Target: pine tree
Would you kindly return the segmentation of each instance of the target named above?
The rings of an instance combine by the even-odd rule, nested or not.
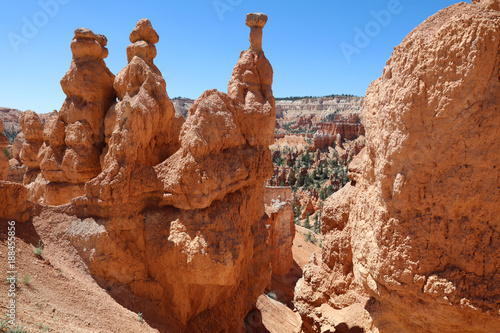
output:
[[[309,212],[307,212],[306,218],[303,226],[308,229],[311,229],[310,221],[309,216]]]
[[[317,213],[315,217],[315,222],[313,228],[314,231],[319,234],[320,233],[321,225],[319,218],[319,213]]]

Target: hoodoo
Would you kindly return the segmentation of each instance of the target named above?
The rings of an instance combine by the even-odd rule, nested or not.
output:
[[[271,261],[264,203],[265,180],[271,177],[273,167],[268,146],[272,142],[276,111],[271,87],[273,71],[261,48],[262,28],[267,18],[264,14],[249,14],[248,22],[257,21],[258,28],[252,28],[252,46],[241,54],[230,81],[229,94],[209,89],[194,103],[184,124],[182,118],[174,117],[174,109],[166,91],[166,84],[153,60],[156,55],[155,44],[160,40],[148,19],[140,20],[129,37],[133,44],[127,47],[128,65],[117,75],[113,87],[119,100],[106,113],[104,129],[106,146],[101,157],[102,172],[86,184],[84,196],[74,199],[67,210],[78,216],[68,234],[93,273],[108,283],[126,286],[131,292],[156,304],[155,309],[175,331],[216,331],[245,332],[245,316],[254,308],[257,298],[271,282]],[[83,230],[94,230],[92,237],[84,238]]]
[[[99,158],[104,147],[104,119],[106,112],[116,99],[113,87],[114,76],[105,65],[104,58],[108,57],[107,40],[103,35],[94,34],[90,29],[80,28],[75,30],[75,36],[72,41],[71,46],[73,57],[70,68],[61,81],[62,89],[67,96],[58,114],[48,120],[43,132],[43,143],[38,156],[38,161],[43,178],[48,182],[44,189],[44,198],[40,198],[40,202],[49,205],[58,205],[69,203],[71,199],[84,194],[84,184],[102,172]]]

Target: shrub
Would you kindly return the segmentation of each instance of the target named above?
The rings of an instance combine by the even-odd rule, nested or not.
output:
[[[277,300],[277,296],[275,292],[273,291],[271,291],[267,293],[267,297],[271,298],[272,299]]]
[[[34,255],[40,259],[43,259],[43,249],[44,247],[41,241],[39,241],[38,245],[33,251]]]
[[[11,154],[7,148],[4,148],[4,152],[7,157],[9,160],[12,159],[12,155]]]
[[[32,277],[29,275],[27,275],[23,277],[23,282],[28,285],[31,283]]]

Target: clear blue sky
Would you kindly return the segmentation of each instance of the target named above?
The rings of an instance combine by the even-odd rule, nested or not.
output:
[[[316,96],[340,93],[363,95],[371,81],[379,77],[393,50],[409,32],[428,17],[441,9],[458,2],[453,0],[383,0],[379,1],[369,0],[346,1],[328,0],[297,1],[293,0],[144,0],[140,1],[52,0],[5,0],[1,2],[0,21],[1,50],[0,55],[0,106],[45,113],[60,108],[65,97],[58,83],[70,66],[71,58],[70,44],[75,28],[85,27],[108,37],[109,55],[105,62],[115,75],[126,65],[126,49],[129,34],[139,19],[148,17],[161,38],[157,45],[158,55],[155,62],[165,77],[170,97],[182,96],[196,99],[207,89],[226,91],[232,70],[238,59],[240,51],[248,48],[249,29],[244,23],[247,12],[265,12],[270,18],[264,30],[263,47],[274,69],[274,95],[278,97],[312,95]],[[373,13],[380,13],[377,21]],[[365,36],[360,37],[360,30]]]

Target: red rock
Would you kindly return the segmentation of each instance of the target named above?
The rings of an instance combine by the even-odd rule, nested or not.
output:
[[[21,131],[16,137],[13,144],[13,158],[20,160],[20,156],[19,156],[22,149],[23,144],[25,140],[24,134]]]
[[[271,186],[292,186],[296,181],[296,177],[293,168],[285,166],[274,166],[274,171],[271,179],[268,180],[268,185]]]
[[[103,172],[87,184],[85,190],[88,198],[94,203],[105,206],[109,214],[115,214],[110,210],[115,208],[118,215],[127,214],[133,211],[140,210],[142,206],[155,191],[160,191],[153,167],[164,160],[172,154],[172,150],[169,146],[178,143],[178,132],[179,122],[174,120],[175,111],[172,103],[166,91],[166,83],[160,72],[153,62],[156,52],[155,46],[146,40],[156,41],[153,37],[156,33],[148,20],[143,19],[139,21],[130,38],[134,43],[127,48],[129,64],[116,76],[113,86],[119,101],[111,107],[107,113],[105,121],[105,141],[107,145],[101,157],[102,168]],[[137,203],[129,206],[131,211],[124,210],[118,203]]]
[[[13,158],[9,160],[9,170],[8,175],[6,180],[10,182],[23,183],[24,176],[28,169],[27,166],[23,165],[19,160]]]
[[[19,222],[24,222],[28,221],[31,215],[31,209],[34,205],[28,201],[28,190],[21,184],[0,180],[0,219]]]
[[[292,191],[291,187],[284,187],[281,191],[285,192],[283,196],[279,195],[272,199],[265,202],[266,208],[266,213],[269,217],[265,223],[270,225],[269,246],[270,244],[272,273],[276,275],[282,276],[288,273],[293,267],[293,258],[292,249],[295,233],[294,214],[292,206]],[[275,192],[273,188],[266,187],[266,196],[267,197],[273,196],[267,193],[271,191]]]
[[[341,120],[334,122],[328,122],[318,123],[317,125],[323,133],[328,134],[334,138],[339,134],[343,138],[349,140],[353,140],[357,138],[362,135],[365,135],[365,131],[364,126],[360,123],[355,123],[348,121]]]
[[[61,108],[60,112],[47,121],[43,134],[44,140],[39,156],[40,167],[43,177],[65,189],[59,196],[57,192],[51,194],[47,193],[47,198],[44,202],[50,205],[58,205],[67,203],[75,196],[83,195],[84,184],[96,176],[101,172],[100,156],[104,142],[104,119],[106,112],[115,100],[115,93],[113,89],[114,76],[105,65],[104,60],[108,55],[108,51],[105,47],[107,41],[104,36],[94,34],[90,29],[80,28],[75,30],[75,36],[72,41],[71,46],[73,57],[70,68],[61,81],[62,88],[67,97]],[[46,189],[56,189],[57,185],[53,185]]]
[[[264,182],[271,176],[272,162],[268,144],[272,143],[275,119],[274,100],[271,89],[272,69],[262,50],[251,49],[242,53],[229,85],[230,95],[209,89],[192,106],[185,121],[180,117],[174,118],[174,109],[165,89],[165,82],[153,62],[153,44],[139,38],[128,50],[130,63],[116,77],[114,85],[119,101],[109,109],[105,121],[105,140],[107,147],[103,153],[101,173],[86,184],[86,195],[75,199],[66,209],[81,217],[75,224],[72,240],[86,261],[92,274],[126,287],[135,295],[152,300],[160,317],[174,317],[173,327],[180,327],[180,331],[244,331],[244,319],[271,280],[271,256],[264,216]],[[149,24],[139,22],[138,35],[154,35]],[[81,231],[96,229],[95,235],[86,241],[82,241]],[[93,256],[88,255],[87,247],[95,249]],[[87,216],[98,216],[100,221],[90,220]]]
[[[273,74],[273,70],[262,49],[260,48],[262,35],[254,32],[261,31],[267,17],[263,14],[257,14],[249,18],[247,22],[252,25],[255,20],[257,27],[252,27],[251,38],[251,45],[250,49],[241,53],[239,61],[233,71],[231,79],[228,86],[228,94],[231,98],[236,108],[236,113],[235,117],[243,135],[250,146],[269,146],[275,141],[273,136],[276,118],[275,100],[272,92]]]
[[[499,262],[498,219],[499,192],[498,171],[500,156],[495,149],[500,131],[499,101],[500,85],[498,71],[500,64],[500,12],[493,10],[499,1],[483,1],[479,4],[458,3],[437,13],[411,32],[395,50],[384,70],[384,75],[368,87],[363,110],[363,120],[366,127],[366,146],[349,166],[349,176],[352,182],[327,200],[322,226],[325,237],[321,259],[305,268],[303,279],[296,288],[296,305],[303,318],[318,329],[329,321],[323,309],[327,306],[340,309],[362,301],[363,292],[373,298],[365,307],[366,320],[362,328],[368,331],[411,332],[494,332],[500,325],[498,275],[496,268]]]
[[[8,146],[9,144],[8,140],[6,136],[2,134],[3,130],[3,123],[4,122],[0,121],[0,180],[5,180],[7,177],[9,170],[9,160],[5,153],[4,152],[4,148]]]
[[[24,134],[24,141],[20,152],[19,157],[23,164],[27,166],[29,175],[27,175],[25,184],[32,181],[32,174],[36,179],[36,174],[40,173],[40,168],[38,158],[39,151],[43,143],[43,134],[44,126],[42,121],[35,112],[28,110],[21,115],[19,122]]]

